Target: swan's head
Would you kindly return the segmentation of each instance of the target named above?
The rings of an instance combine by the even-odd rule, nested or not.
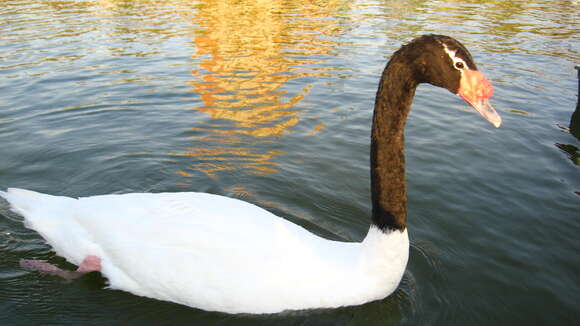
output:
[[[470,53],[461,43],[450,37],[439,35],[427,35],[417,39],[410,43],[417,43],[415,49],[417,53],[412,62],[418,80],[442,87],[461,97],[475,109],[487,120],[496,127],[500,126],[502,121],[500,116],[490,104],[489,99],[493,94],[493,87],[483,74],[478,70]]]

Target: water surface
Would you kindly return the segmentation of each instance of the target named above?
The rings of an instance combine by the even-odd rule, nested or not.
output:
[[[54,1],[3,1],[0,17],[0,188],[19,187],[74,197],[111,193],[179,191],[203,191],[248,200],[330,239],[361,241],[369,227],[370,207],[368,155],[371,112],[378,79],[390,55],[405,42],[424,33],[450,34],[465,44],[495,88],[493,103],[505,120],[501,129],[494,129],[452,93],[430,86],[420,85],[406,129],[407,178],[409,194],[410,261],[400,288],[390,297],[363,306],[255,317],[212,313],[105,289],[104,279],[94,275],[72,283],[20,269],[19,258],[36,258],[67,266],[63,259],[54,255],[38,234],[25,228],[4,202],[0,202],[0,325],[193,325],[198,324],[247,325],[571,325],[579,320],[580,185],[577,140],[566,130],[577,100],[577,80],[573,65],[580,64],[580,5],[574,1],[386,1],[366,0],[344,1]]]

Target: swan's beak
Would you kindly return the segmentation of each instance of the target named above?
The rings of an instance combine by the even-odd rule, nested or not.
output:
[[[502,122],[502,119],[493,107],[489,102],[488,98],[482,98],[478,100],[473,102],[468,101],[472,106],[474,108],[487,120],[497,128],[499,128]]]
[[[499,128],[502,122],[502,119],[493,107],[489,102],[489,98],[493,95],[493,88],[492,86],[482,73],[476,70],[471,70],[467,69],[462,71],[462,75],[458,95],[471,105],[475,109],[487,120],[497,128]]]

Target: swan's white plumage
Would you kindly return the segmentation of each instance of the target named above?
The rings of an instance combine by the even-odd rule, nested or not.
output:
[[[393,231],[385,233],[372,226],[362,244],[332,241],[321,238],[294,224],[252,204],[240,200],[203,193],[176,193],[105,195],[77,199],[47,195],[20,189],[10,189],[0,195],[10,202],[13,210],[24,216],[26,225],[40,233],[58,254],[77,265],[88,255],[99,256],[102,261],[102,274],[107,277],[111,288],[124,290],[139,295],[183,304],[207,310],[234,313],[273,313],[286,310],[333,307],[360,304],[385,297],[395,290],[403,274],[407,262],[409,245],[407,232]]]

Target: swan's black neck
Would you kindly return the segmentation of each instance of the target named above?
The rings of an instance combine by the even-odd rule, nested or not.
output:
[[[372,202],[372,223],[383,231],[389,229],[404,230],[406,226],[407,206],[406,207],[407,196],[405,178],[404,138],[404,128],[416,88],[419,82],[410,69],[413,65],[408,62],[409,58],[401,51],[397,51],[390,60],[382,75],[376,97],[372,126],[371,145],[371,180]]]
[[[472,58],[466,48],[456,40],[442,35],[424,35],[406,44],[393,54],[382,75],[376,97],[372,128],[371,159],[372,223],[383,231],[388,229],[405,230],[407,211],[406,203],[407,197],[405,179],[404,128],[417,85],[421,83],[429,83],[435,86],[445,88],[454,94],[459,94],[463,81],[471,91],[474,82],[464,78],[464,71],[472,72],[477,70]]]

